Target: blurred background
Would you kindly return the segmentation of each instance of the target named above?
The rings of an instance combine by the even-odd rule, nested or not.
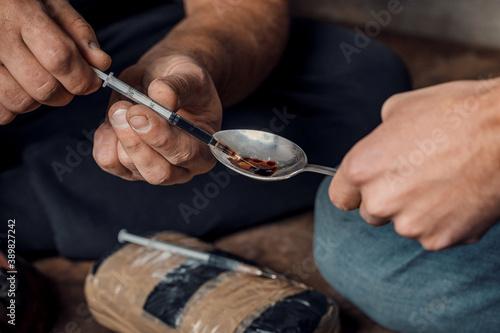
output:
[[[391,15],[390,21],[375,38],[389,46],[401,56],[408,66],[412,74],[415,88],[458,79],[474,79],[500,75],[500,64],[499,60],[500,50],[500,1],[493,0],[326,0],[291,0],[293,14],[301,16],[312,17],[342,24],[350,28],[359,27],[363,32],[368,23],[373,21],[377,22],[373,12],[377,13],[387,9],[392,4],[399,4],[402,9],[398,14]]]

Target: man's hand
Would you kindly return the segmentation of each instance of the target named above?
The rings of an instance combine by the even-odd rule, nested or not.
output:
[[[113,103],[108,112],[108,120],[99,127],[95,134],[94,149],[94,158],[101,168],[110,173],[128,180],[145,180],[152,184],[165,185],[188,182],[195,175],[209,171],[215,164],[215,159],[206,144],[170,124],[147,107],[133,104],[127,101],[115,101],[120,96],[116,94],[111,97]],[[212,134],[220,129],[222,117],[222,107],[216,90],[209,74],[192,58],[185,56],[164,56],[146,65],[142,63],[129,68],[121,74],[119,78],[136,88],[147,87],[147,93],[151,98]]]
[[[402,236],[417,239],[427,250],[439,250],[456,244],[475,243],[500,217],[500,81],[496,80],[481,81],[460,81],[396,95],[386,102],[382,110],[382,124],[353,148],[345,157],[337,174],[332,181],[329,192],[332,203],[344,210],[358,209],[364,220],[375,226],[381,226],[393,220],[395,230]]]
[[[0,124],[7,124],[18,114],[34,110],[41,104],[60,106],[68,104],[75,95],[84,95],[99,89],[100,81],[88,64],[105,71],[110,64],[110,57],[99,48],[94,32],[90,26],[71,6],[66,0],[0,0]]]
[[[184,0],[186,17],[140,59],[138,64],[124,71],[120,78],[134,87],[144,87],[148,96],[172,110],[177,110],[178,114],[212,134],[220,129],[222,118],[222,105],[229,106],[238,102],[255,90],[275,66],[285,46],[288,32],[288,6],[286,0],[260,0],[244,1],[233,6],[223,15],[215,2],[210,0]],[[208,171],[216,164],[208,146],[185,132],[171,125],[147,108],[124,101],[115,102],[119,96],[115,94],[111,99],[114,104],[110,107],[107,121],[96,131],[94,145],[94,158],[105,171],[129,180],[145,180],[152,184],[166,185],[187,182],[195,175]]]

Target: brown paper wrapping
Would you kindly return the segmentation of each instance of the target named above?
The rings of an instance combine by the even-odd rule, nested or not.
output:
[[[144,332],[159,333],[242,333],[263,312],[284,298],[308,290],[305,285],[294,283],[279,279],[271,280],[234,272],[225,272],[203,284],[191,297],[182,310],[177,328],[173,328],[142,309],[151,292],[162,278],[183,263],[187,258],[132,244],[127,244],[102,262],[94,276],[91,271],[86,280],[85,293],[90,310],[98,322],[112,330],[125,333],[140,333]],[[213,246],[181,234],[170,232],[155,234],[156,239],[202,251],[212,250]],[[327,313],[318,327],[325,327],[314,332],[318,333],[335,332],[333,327],[337,313]]]

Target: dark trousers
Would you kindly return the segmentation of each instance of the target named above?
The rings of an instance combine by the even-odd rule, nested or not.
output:
[[[92,95],[75,98],[68,106],[60,108],[43,107],[31,113],[20,116],[11,124],[0,127],[1,153],[0,196],[1,232],[5,229],[8,219],[16,219],[17,251],[57,250],[63,255],[75,258],[94,258],[116,243],[117,231],[123,227],[136,234],[163,230],[176,230],[198,237],[211,238],[312,207],[317,188],[323,177],[315,174],[303,174],[286,181],[267,183],[232,174],[219,163],[210,173],[197,176],[189,183],[165,187],[153,186],[143,182],[129,182],[106,173],[97,166],[91,155],[93,132],[105,116],[110,90],[102,89]],[[352,55],[349,63],[340,48],[342,42],[354,45],[354,32],[326,23],[305,19],[294,19],[287,49],[279,65],[257,92],[242,102],[224,111],[223,129],[247,128],[271,131],[295,142],[303,148],[311,163],[335,166],[352,146],[380,123],[380,107],[389,96],[410,88],[407,72],[400,60],[385,47],[374,41]],[[138,58],[167,33],[183,16],[182,5],[170,3],[112,24],[97,32],[101,47],[113,57],[112,71],[117,73],[136,62]]]

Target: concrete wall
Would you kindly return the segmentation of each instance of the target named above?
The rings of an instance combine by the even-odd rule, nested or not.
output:
[[[400,13],[392,15],[390,24],[383,29],[399,31],[411,34],[491,47],[500,49],[500,0],[291,0],[293,12],[298,15],[315,17],[337,22],[343,22],[358,26],[363,29],[366,23],[375,20],[370,11],[387,10],[389,3],[394,1],[399,2],[403,9]]]

